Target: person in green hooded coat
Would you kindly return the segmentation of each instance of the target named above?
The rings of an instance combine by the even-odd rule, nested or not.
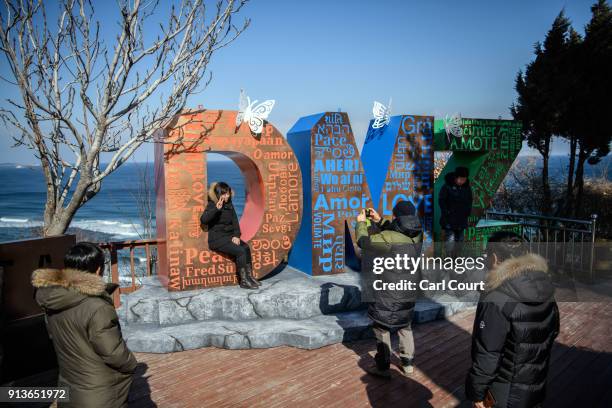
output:
[[[123,339],[111,295],[118,285],[106,284],[101,277],[104,265],[104,255],[99,247],[91,243],[81,242],[70,249],[64,257],[65,269],[39,269],[33,272],[32,283],[36,290],[35,299],[44,311],[48,330],[57,355],[59,370],[58,386],[68,387],[70,401],[57,404],[62,407],[97,408],[127,407],[128,395],[137,361]]]

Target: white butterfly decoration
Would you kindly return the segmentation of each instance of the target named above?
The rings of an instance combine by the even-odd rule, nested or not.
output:
[[[372,125],[372,129],[379,129],[385,126],[390,123],[391,105],[392,99],[390,98],[387,106],[386,107],[381,103],[375,100],[374,102],[372,110],[374,117],[374,121]]]
[[[461,114],[456,113],[451,116],[446,115],[444,119],[444,127],[447,135],[447,139],[450,140],[450,137],[453,136],[460,139],[463,135],[461,126],[462,122]]]
[[[275,100],[267,100],[257,105],[257,100],[252,101],[241,88],[239,103],[239,111],[236,118],[236,126],[239,127],[242,122],[247,122],[252,132],[256,134],[261,134],[262,130],[263,130],[264,120],[266,120],[275,104]]]

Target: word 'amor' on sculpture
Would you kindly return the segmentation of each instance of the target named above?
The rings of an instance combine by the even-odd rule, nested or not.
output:
[[[237,283],[235,264],[231,259],[208,249],[206,232],[200,225],[200,217],[207,203],[208,184],[214,180],[207,180],[207,153],[219,153],[233,160],[241,171],[245,181],[246,195],[244,210],[240,220],[241,238],[250,244],[255,275],[260,279],[271,271],[287,256],[299,228],[302,215],[302,179],[297,158],[281,133],[271,123],[265,123],[260,135],[254,135],[248,125],[237,126],[237,111],[197,110],[178,114],[172,123],[157,132],[155,150],[155,166],[157,237],[159,241],[159,278],[170,292],[233,284]]]
[[[288,140],[297,155],[302,171],[304,190],[304,214],[301,227],[289,259],[291,265],[307,273],[320,275],[345,272],[345,260],[351,261],[357,253],[353,224],[357,215],[362,209],[373,207],[383,216],[389,216],[395,203],[400,200],[412,201],[424,221],[424,227],[430,231],[433,218],[432,194],[433,182],[433,117],[404,115],[391,117],[382,125],[374,127],[371,121],[361,157],[357,147],[347,114],[340,112],[326,112],[300,118],[288,133]]]
[[[515,230],[518,226],[514,225],[503,226],[486,224],[483,219],[486,211],[491,206],[491,201],[517,156],[522,146],[521,126],[520,122],[509,120],[477,119],[454,117],[449,119],[435,121],[434,132],[434,147],[436,151],[449,151],[453,152],[446,165],[435,182],[434,196],[438,197],[441,188],[445,181],[446,174],[453,171],[458,166],[468,167],[470,176],[470,183],[473,195],[472,212],[468,219],[468,225],[465,235],[465,241],[484,241],[491,232],[501,227]],[[436,200],[435,207],[434,236],[436,240],[441,239],[441,227],[439,223],[440,211],[439,205]]]

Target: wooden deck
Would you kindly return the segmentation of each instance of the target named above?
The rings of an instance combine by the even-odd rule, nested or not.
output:
[[[226,350],[211,348],[163,355],[155,354],[137,354],[140,364],[130,395],[130,407],[359,407],[443,407],[470,406],[462,403],[464,378],[470,362],[469,350],[473,312],[465,312],[446,320],[415,326],[415,340],[417,352],[415,361],[416,371],[412,378],[404,378],[396,369],[391,380],[378,379],[364,373],[362,367],[371,364],[375,344],[373,340],[334,345],[311,351],[286,347],[257,350]],[[549,381],[547,407],[612,407],[612,303],[568,303],[560,305],[562,329],[553,352]]]

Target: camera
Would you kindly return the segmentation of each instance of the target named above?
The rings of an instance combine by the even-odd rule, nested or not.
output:
[[[365,214],[367,218],[370,218],[371,216],[371,209],[367,208],[365,211]]]

